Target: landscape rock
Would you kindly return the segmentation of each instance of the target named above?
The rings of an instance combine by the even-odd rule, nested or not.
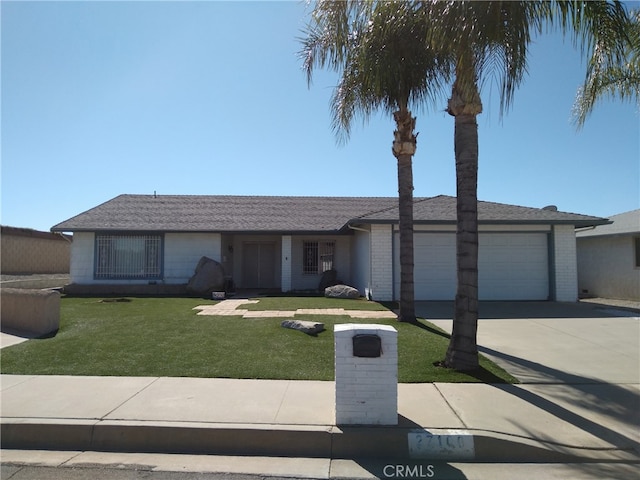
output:
[[[210,258],[203,256],[196,267],[195,272],[189,281],[187,287],[187,293],[205,296],[210,296],[212,291],[224,291],[225,283],[225,275],[223,266],[218,262]]]
[[[331,286],[325,289],[324,292],[325,297],[334,298],[345,298],[356,299],[360,297],[359,291],[353,287],[341,284],[337,285]]]
[[[337,284],[339,283],[337,279],[337,271],[334,269],[329,269],[331,270],[324,271],[321,277],[318,288],[319,292],[323,292],[326,288]]]
[[[295,320],[286,320],[281,323],[281,327],[297,330],[310,335],[314,335],[321,332],[325,330],[323,323],[318,322]]]

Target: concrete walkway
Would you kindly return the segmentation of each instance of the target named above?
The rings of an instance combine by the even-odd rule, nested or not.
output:
[[[626,312],[576,304],[532,303],[482,305],[478,341],[484,354],[489,355],[524,382],[518,385],[464,384],[399,384],[397,427],[343,427],[334,425],[334,382],[184,378],[140,378],[1,375],[2,449],[3,462],[20,457],[24,449],[37,450],[100,451],[232,455],[342,460],[368,458],[421,461],[544,462],[640,462],[640,318]],[[450,304],[419,304],[419,313],[447,330],[452,320],[443,318]],[[371,462],[336,463],[360,469],[358,475],[340,471],[345,476],[383,476]],[[427,450],[418,447],[418,443],[431,445]]]
[[[244,305],[259,303],[259,300],[239,299],[226,299],[214,305],[201,305],[193,308],[200,311],[196,315],[217,316],[241,316],[244,318],[288,318],[297,315],[333,315],[348,316],[352,318],[371,319],[396,319],[398,315],[393,312],[388,310],[371,311],[367,310],[347,310],[342,308],[320,309],[273,310],[259,310],[253,311],[240,308]]]
[[[592,385],[578,387],[562,385],[399,384],[399,425],[395,427],[340,427],[334,425],[334,382],[209,379],[191,378],[142,378],[2,375],[2,448],[181,453],[336,458],[411,458],[409,433],[425,430],[433,434],[457,439],[461,432],[473,438],[473,453],[452,451],[431,452],[430,456],[445,455],[447,460],[538,462],[563,461],[627,461],[639,458],[638,401],[640,394],[638,385]]]

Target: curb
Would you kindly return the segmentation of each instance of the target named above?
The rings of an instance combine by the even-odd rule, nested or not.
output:
[[[464,435],[467,447],[471,444],[471,455],[468,449],[445,449],[427,451],[417,455],[411,444],[410,436],[424,434],[424,430],[402,427],[354,427],[254,424],[222,424],[179,422],[146,422],[87,420],[70,420],[3,418],[1,426],[2,449],[33,450],[62,450],[151,453],[169,453],[342,459],[371,458],[433,460],[452,462],[500,462],[521,463],[602,462],[639,461],[640,457],[637,451],[612,448],[598,449],[552,443],[494,432],[455,430],[457,436]],[[451,436],[437,434],[433,436],[437,443]]]

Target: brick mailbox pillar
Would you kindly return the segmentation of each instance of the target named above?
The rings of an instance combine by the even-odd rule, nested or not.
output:
[[[335,421],[337,425],[398,425],[397,405],[398,354],[397,345],[397,329],[387,325],[365,324],[340,324],[334,326],[335,354]]]

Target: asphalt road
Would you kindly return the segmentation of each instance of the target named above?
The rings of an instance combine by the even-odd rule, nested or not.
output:
[[[640,465],[619,463],[601,464],[587,463],[571,464],[421,464],[405,465],[396,461],[385,465],[380,461],[375,462],[382,469],[374,475],[358,478],[403,479],[463,480],[522,480],[564,478],[574,480],[612,479],[617,480],[636,478]],[[2,465],[0,476],[1,480],[258,480],[278,477],[270,477],[263,475],[248,475],[223,473],[154,471],[129,465],[122,468],[112,468],[101,466],[76,468],[60,467],[16,466]],[[288,480],[309,480],[309,477],[287,477]]]

